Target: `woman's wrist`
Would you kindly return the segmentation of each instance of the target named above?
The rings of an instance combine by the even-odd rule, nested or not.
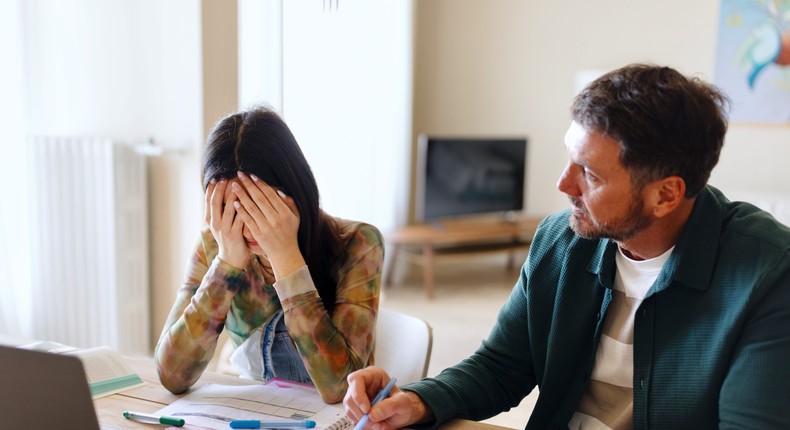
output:
[[[295,272],[307,264],[306,262],[298,249],[287,252],[274,254],[268,256],[276,280],[279,280]]]
[[[217,254],[216,259],[218,263],[218,268],[228,276],[232,276],[243,275],[246,271],[243,265],[240,267],[229,263]]]
[[[244,270],[247,264],[248,260],[248,256],[238,255],[229,255],[221,250],[220,251],[217,256],[220,260],[222,262],[236,269],[240,270]]]
[[[226,290],[234,293],[248,283],[246,270],[234,266],[229,264],[217,255],[213,261],[201,284],[201,288],[210,288],[213,294],[217,294],[222,290]]]
[[[307,265],[304,265],[283,277],[279,278],[273,285],[284,309],[286,311],[300,302],[292,302],[291,298],[310,292],[316,292],[316,288]]]

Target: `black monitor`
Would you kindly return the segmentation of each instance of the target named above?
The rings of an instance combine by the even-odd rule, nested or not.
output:
[[[506,216],[511,213],[524,210],[525,173],[527,150],[527,138],[473,138],[467,137],[449,138],[420,135],[418,141],[416,184],[415,218],[419,222],[430,222],[448,218],[487,215],[498,213]]]

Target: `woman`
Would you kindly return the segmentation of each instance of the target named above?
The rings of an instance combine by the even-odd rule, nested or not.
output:
[[[319,195],[313,174],[289,128],[276,113],[264,107],[234,114],[220,121],[209,136],[203,160],[202,182],[205,190],[205,218],[208,225],[202,232],[187,271],[184,285],[180,289],[156,348],[155,357],[162,384],[173,393],[184,392],[199,378],[213,356],[219,334],[225,327],[235,348],[231,361],[242,376],[267,381],[275,377],[314,384],[325,403],[341,401],[347,386],[346,375],[373,363],[372,353],[383,257],[383,245],[380,233],[371,225],[329,217],[319,207]]]

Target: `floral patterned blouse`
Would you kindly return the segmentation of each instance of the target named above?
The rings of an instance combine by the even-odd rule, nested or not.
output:
[[[273,278],[254,255],[244,270],[235,268],[217,258],[218,246],[208,227],[203,230],[188,268],[185,281],[179,290],[155,350],[155,359],[161,382],[169,391],[177,393],[185,391],[196,382],[212,359],[220,332],[225,328],[236,348],[258,328],[265,324],[282,308],[286,327],[316,388],[326,403],[341,402],[347,387],[346,377],[349,373],[373,364],[373,348],[383,260],[383,240],[379,231],[372,225],[335,218],[347,255],[347,260],[339,266],[335,308],[331,317],[325,310],[306,265],[274,283]]]

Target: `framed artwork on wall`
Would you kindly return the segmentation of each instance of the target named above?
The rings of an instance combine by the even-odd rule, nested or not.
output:
[[[790,125],[790,0],[721,0],[714,78],[714,83],[728,94],[733,102],[730,118],[731,122],[761,124],[777,124]]]

